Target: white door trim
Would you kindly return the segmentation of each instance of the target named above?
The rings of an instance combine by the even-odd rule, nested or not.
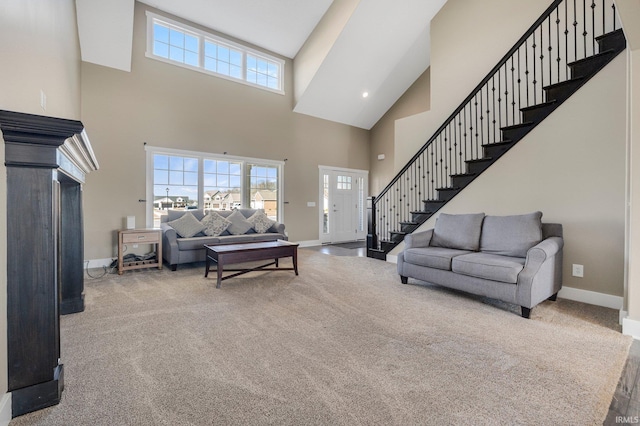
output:
[[[332,172],[343,172],[356,174],[363,178],[364,188],[363,192],[362,215],[362,223],[364,224],[362,232],[363,233],[356,238],[366,238],[367,231],[366,218],[366,202],[368,195],[368,187],[369,171],[365,170],[331,166],[319,165],[319,172],[318,179],[319,185],[318,220],[319,240],[323,243],[329,242],[330,233],[325,235],[323,225],[324,215],[323,217],[324,197],[324,186],[323,177],[325,173]]]

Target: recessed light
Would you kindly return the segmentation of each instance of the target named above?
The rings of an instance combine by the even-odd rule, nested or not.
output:
[[[369,95],[369,93],[365,91],[365,92],[362,93],[362,97],[365,98],[367,98]]]

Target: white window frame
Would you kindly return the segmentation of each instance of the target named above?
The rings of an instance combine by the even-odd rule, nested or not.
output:
[[[246,167],[247,163],[272,166],[278,168],[278,174],[277,191],[278,195],[277,206],[277,221],[284,224],[284,161],[235,156],[225,154],[185,150],[145,145],[146,159],[146,227],[152,228],[154,223],[153,213],[154,197],[153,191],[154,181],[154,154],[161,154],[186,157],[198,158],[199,167],[198,170],[198,208],[202,210],[204,201],[204,186],[203,159],[240,162],[242,170],[242,182],[243,200],[244,198],[244,191],[250,191],[250,186],[248,183],[248,179],[245,175]],[[250,206],[245,206],[245,208],[250,208]]]
[[[146,11],[147,21],[147,40],[145,57],[209,75],[279,94],[284,95],[284,75],[285,61],[279,58],[213,34],[201,30],[154,13],[150,11]],[[192,66],[153,54],[154,33],[154,23],[156,22],[171,27],[198,37],[199,39],[199,67]],[[242,80],[234,77],[208,70],[204,68],[204,44],[205,40],[209,40],[213,42],[231,47],[242,52]],[[272,88],[247,81],[247,63],[246,59],[247,53],[264,60],[276,63],[278,66],[278,88]]]

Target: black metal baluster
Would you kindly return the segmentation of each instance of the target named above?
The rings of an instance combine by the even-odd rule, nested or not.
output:
[[[482,94],[482,90],[478,91],[480,99],[479,104],[479,114],[480,112],[479,121],[480,119],[479,125],[477,129],[477,134],[479,134],[479,142],[480,146],[483,146],[485,142],[484,139],[484,112]],[[476,105],[476,109],[478,109],[478,105]]]
[[[477,93],[474,95],[475,113],[473,113],[473,104],[470,104],[470,114],[473,114],[473,118],[471,120],[470,132],[471,136],[471,141],[476,149],[476,153],[479,153],[478,146],[478,138],[477,127],[478,123],[477,106]],[[475,135],[475,140],[474,138]]]
[[[569,62],[568,39],[569,30],[568,29],[568,22],[569,18],[568,11],[568,1],[564,1],[565,7],[565,32],[564,30],[565,38],[565,77],[568,81],[569,79],[569,68],[568,66]]]
[[[445,142],[448,154],[448,158],[447,163],[445,167],[446,173],[447,178],[446,187],[451,187],[450,177],[453,172],[452,157],[451,148],[451,133],[446,134],[450,124],[450,122],[444,130],[445,136]]]
[[[513,124],[517,124],[516,121],[516,111],[515,90],[515,74],[514,59],[514,55],[512,55],[510,59],[511,59],[511,81],[512,103],[512,120]]]
[[[613,31],[617,30],[616,29],[616,7],[615,3],[612,4],[613,16]]]
[[[602,0],[602,34],[606,34],[606,1],[604,0]]]
[[[504,67],[505,90],[504,94],[505,96],[505,125],[509,125],[509,111],[508,113],[509,105],[509,92],[508,87],[509,87],[508,83],[507,66],[507,62],[505,62]]]
[[[458,123],[457,132],[459,144],[459,156],[461,168],[464,161],[463,155],[463,151],[462,130],[462,121],[460,117],[460,113],[458,113]]]
[[[583,43],[584,57],[587,57],[587,40],[586,35],[587,37],[586,22],[587,18],[586,17],[586,0],[583,0],[583,34],[582,32],[583,38]]]
[[[552,61],[553,63],[552,57],[553,49],[552,45],[551,32],[551,15],[549,15],[548,22],[548,49],[547,47],[548,52],[549,72],[549,78],[548,83],[549,85],[553,83],[552,72]]]
[[[482,95],[482,88],[480,90],[481,96],[485,96],[486,110],[484,110],[486,126],[486,143],[492,143],[491,139],[490,120],[489,96],[488,81],[483,88],[486,88],[484,95]],[[482,132],[485,133],[485,129],[483,126]]]
[[[536,52],[535,32],[534,30],[532,41],[533,42],[532,47],[532,51],[533,73],[533,82],[532,80],[533,88],[533,105],[537,105],[537,88],[536,83],[537,85],[536,74]]]
[[[526,106],[530,106],[529,89],[529,75],[528,48],[528,43],[526,39],[525,41],[525,74],[526,86],[525,84],[526,90]]]
[[[574,61],[578,60],[577,53],[577,36],[578,38],[577,27],[578,24],[577,19],[577,9],[576,0],[574,0],[574,20],[573,24],[574,28]]]
[[[495,75],[491,77],[492,81],[492,111],[493,137],[494,141],[496,141],[496,126],[497,122],[496,117],[496,112],[495,85]]]
[[[497,91],[498,93],[498,100],[497,98],[498,104],[498,129],[501,130],[503,126],[502,121],[502,97],[501,80],[500,71],[499,69],[497,73],[498,87]]]
[[[521,67],[520,46],[517,51],[517,73],[518,77],[517,81],[518,85],[518,110],[520,111],[522,108],[522,100],[521,81],[522,83],[521,76]]]
[[[429,195],[427,199],[432,200],[435,186],[435,182],[434,175],[436,174],[437,170],[437,166],[434,160],[435,160],[434,150],[434,146],[433,142],[430,146],[430,155],[431,157],[430,162],[430,166],[429,170],[430,174],[429,179],[430,177],[430,182]]]
[[[544,54],[543,33],[543,27],[541,24],[540,31],[540,77],[541,79],[540,84],[541,82],[540,86],[541,92],[544,87]]]
[[[595,0],[592,0],[591,8],[592,10],[592,29],[591,27],[592,34],[592,38],[591,36],[592,42],[592,54],[596,54],[596,43],[595,36],[596,38],[595,27],[595,6],[596,8]]]
[[[556,58],[557,66],[557,81],[555,82],[560,82],[561,77],[560,72],[560,64],[561,60],[560,55],[560,23],[561,21],[559,17],[559,5],[556,9],[556,38],[557,60]]]

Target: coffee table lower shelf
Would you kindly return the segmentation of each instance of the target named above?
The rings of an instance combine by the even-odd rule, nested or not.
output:
[[[216,288],[220,288],[223,280],[251,272],[256,271],[293,270],[298,276],[297,257],[297,252],[298,244],[282,240],[275,241],[257,242],[234,244],[212,245],[205,245],[206,253],[206,261],[205,278],[211,270],[212,262],[216,264],[217,280]],[[247,268],[225,269],[225,265],[259,261],[262,260],[273,260],[266,264],[255,267]],[[279,267],[279,259],[288,257],[292,257],[293,267]],[[222,276],[225,271],[234,273],[226,276]],[[274,265],[273,269],[268,267]]]

